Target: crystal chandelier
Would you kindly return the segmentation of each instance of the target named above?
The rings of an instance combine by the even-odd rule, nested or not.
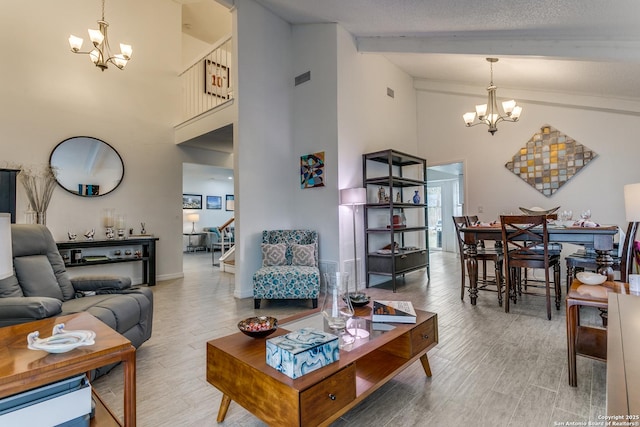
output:
[[[99,26],[99,30],[91,29],[87,30],[94,48],[90,51],[81,51],[83,39],[70,34],[69,42],[72,52],[80,54],[88,54],[92,62],[103,71],[108,68],[108,63],[110,62],[120,69],[124,68],[131,57],[132,51],[132,46],[125,44],[120,44],[121,53],[112,55],[107,35],[107,31],[109,24],[105,20],[104,16],[105,4],[105,0],[102,0],[102,19],[97,21]]]
[[[476,105],[476,111],[466,113],[462,116],[468,128],[480,124],[485,124],[489,127],[488,131],[493,135],[497,130],[497,124],[502,121],[516,122],[519,118],[523,108],[517,105],[515,100],[511,100],[502,102],[502,106],[505,113],[506,117],[499,114],[497,105],[496,94],[497,87],[493,84],[493,63],[498,62],[498,58],[485,58],[490,63],[491,71],[491,79],[490,84],[487,88],[488,94],[488,104]],[[478,120],[476,122],[476,115]]]

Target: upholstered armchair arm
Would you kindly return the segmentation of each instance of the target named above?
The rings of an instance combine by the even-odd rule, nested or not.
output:
[[[119,276],[83,276],[79,277],[75,277],[70,279],[73,286],[77,292],[93,292],[119,290],[129,289],[131,286],[131,280],[129,277]]]
[[[0,326],[7,326],[51,317],[59,314],[62,310],[62,301],[55,298],[45,297],[9,297],[5,298],[0,298]]]

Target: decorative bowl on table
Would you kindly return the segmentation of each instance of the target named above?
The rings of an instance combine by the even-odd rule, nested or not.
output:
[[[39,331],[30,332],[27,337],[28,348],[32,350],[43,350],[50,353],[64,353],[81,346],[87,346],[95,344],[96,332],[85,330],[64,330],[64,323],[54,325],[51,336],[47,338],[40,338]]]
[[[580,272],[575,276],[581,283],[589,285],[599,285],[603,283],[607,280],[607,276],[598,273],[588,272]]]
[[[240,321],[237,326],[240,331],[249,336],[255,338],[260,338],[268,336],[277,330],[277,318],[266,316],[260,316],[258,317],[251,317]]]
[[[549,215],[555,213],[560,207],[561,206],[557,206],[557,207],[549,209],[544,209],[539,207],[535,207],[529,208],[519,207],[520,210],[527,215]]]
[[[354,308],[355,307],[362,307],[366,305],[370,302],[370,297],[367,295],[361,292],[352,292],[348,294],[352,304]]]

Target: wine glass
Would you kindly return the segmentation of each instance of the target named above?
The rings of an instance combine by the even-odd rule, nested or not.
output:
[[[591,212],[589,208],[581,213],[581,218],[585,221],[586,221],[590,220],[591,216]]]

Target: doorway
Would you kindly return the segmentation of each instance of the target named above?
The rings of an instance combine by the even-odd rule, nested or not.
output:
[[[462,162],[451,163],[427,167],[427,192],[429,235],[429,250],[441,250],[447,252],[456,252],[458,247],[452,217],[461,215],[464,211],[464,177],[463,172],[464,166]]]

